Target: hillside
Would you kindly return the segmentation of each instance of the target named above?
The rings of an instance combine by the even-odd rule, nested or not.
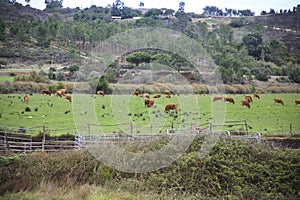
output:
[[[153,14],[149,16],[149,11],[143,13],[133,10],[129,10],[128,18],[117,21],[112,20],[111,9],[93,6],[84,10],[76,9],[55,9],[43,11],[19,4],[11,4],[1,1],[0,11],[1,15],[0,20],[4,30],[0,45],[0,63],[2,68],[35,68],[49,65],[61,68],[76,65],[81,65],[85,59],[89,57],[93,49],[98,43],[116,34],[136,28],[149,27],[169,28],[182,33],[193,39],[203,46],[213,59],[217,65],[221,67],[220,72],[224,83],[249,83],[242,77],[251,75],[266,82],[270,76],[288,76],[288,72],[300,63],[300,53],[299,10],[297,12],[247,17],[206,17],[202,15],[196,16],[189,13],[184,13],[183,17],[177,16],[162,16]],[[112,76],[110,82],[117,82],[116,77],[126,74],[135,66],[131,63],[126,62],[111,64]],[[191,71],[191,68],[186,66],[187,62],[182,60],[164,62],[174,68]],[[201,83],[201,77],[190,76],[186,71],[188,80],[194,83]],[[254,44],[253,37],[261,37],[260,44]],[[87,77],[91,76],[92,72],[83,75],[83,80]],[[150,56],[154,56],[160,52],[152,52]],[[132,19],[137,14],[138,18]],[[173,55],[172,59],[177,59]]]

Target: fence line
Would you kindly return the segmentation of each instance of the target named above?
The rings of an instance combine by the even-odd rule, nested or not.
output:
[[[204,134],[222,134],[222,136],[233,138],[251,139],[255,139],[260,142],[261,134],[256,132],[249,132],[247,128],[247,124],[245,120],[241,121],[231,121],[232,124],[223,125],[231,127],[237,125],[237,126],[244,125],[247,129],[235,131],[229,130],[213,130],[213,127],[217,127],[222,125],[206,123],[200,126],[196,124],[192,124],[186,128],[174,128],[174,124],[164,132],[152,134],[133,134],[134,127],[143,129],[146,126],[133,126],[132,123],[124,123],[121,125],[125,125],[129,124],[132,128],[130,134],[111,133],[107,134],[92,133],[90,128],[88,134],[76,133],[73,140],[53,140],[46,138],[46,132],[50,130],[43,126],[38,126],[30,128],[21,128],[0,127],[0,152],[23,152],[25,153],[35,151],[55,152],[56,151],[65,151],[84,148],[89,144],[96,144],[108,142],[111,143],[121,143],[128,142],[133,143],[150,142],[157,141],[162,138],[171,139],[175,137],[189,137]],[[33,138],[33,131],[39,127],[39,132],[43,134],[40,142]],[[87,124],[87,127],[94,126],[104,126],[99,124]],[[149,125],[148,127],[156,128],[157,126]],[[26,133],[28,131],[31,133]]]

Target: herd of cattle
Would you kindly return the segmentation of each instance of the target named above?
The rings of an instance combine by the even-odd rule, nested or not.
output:
[[[153,106],[154,104],[154,99],[161,98],[162,96],[161,94],[157,94],[153,96],[153,99],[151,99],[149,94],[148,93],[138,94],[140,93],[136,90],[131,94],[144,98],[144,105],[149,108]],[[178,104],[167,104],[164,111],[167,113],[171,110],[174,110],[177,114],[178,110]],[[169,90],[165,90],[165,97],[167,98],[171,98],[171,91]],[[179,96],[179,93],[176,94]]]
[[[163,96],[160,94],[154,95],[151,100],[149,93],[145,93],[141,94],[136,90],[131,93],[134,95],[144,98],[144,105],[149,108],[153,106],[155,101],[154,99],[160,98]],[[61,89],[57,91],[56,91],[55,95],[71,102],[72,102],[72,97],[71,95],[66,93],[66,89]],[[251,108],[251,104],[253,100],[252,96],[248,95],[244,95],[244,99],[241,100],[240,104],[241,106],[245,106],[249,108]],[[234,104],[235,104],[235,100],[231,97],[216,96],[213,98],[213,102],[220,101],[228,102]],[[177,114],[178,110],[178,104],[167,104],[164,111],[167,113],[171,110],[174,110]],[[284,105],[284,101],[280,98],[274,98],[274,104],[278,103]],[[171,98],[171,94],[172,94],[170,90],[165,90],[164,95],[165,93],[165,98]],[[41,94],[51,96],[51,92],[48,90],[43,90],[42,89]],[[28,104],[29,98],[27,94],[24,97],[24,101],[27,105]],[[98,96],[105,96],[105,95],[104,91],[97,91]],[[253,97],[259,99],[260,99],[260,95],[254,92]],[[297,99],[294,101],[296,105],[300,104],[300,99]],[[176,95],[178,96],[181,94],[177,93]]]
[[[245,98],[241,100],[240,104],[241,106],[245,106],[249,108],[251,108],[251,104],[253,101],[253,100],[252,96],[248,95],[244,95]],[[223,101],[224,99],[224,102],[229,102],[233,104],[235,104],[235,102],[233,98],[229,97],[216,96],[213,98],[213,102],[218,101]],[[274,98],[274,104],[279,104],[284,105],[284,101],[280,98]],[[254,97],[258,99],[260,99],[260,95],[256,93],[254,93],[253,96]],[[295,102],[295,105],[300,104],[300,99],[297,99],[293,102]]]

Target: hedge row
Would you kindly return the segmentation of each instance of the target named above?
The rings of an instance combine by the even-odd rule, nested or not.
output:
[[[162,84],[145,84],[141,85],[127,84],[110,84],[106,92],[106,93],[121,94],[131,94],[133,90],[137,90],[141,93],[147,93],[151,94],[162,93],[167,89],[171,90],[174,94],[179,93],[184,94],[184,93],[207,94],[247,94],[256,92],[259,93],[300,93],[300,88],[298,85],[280,86],[257,87],[255,86],[238,84],[228,85],[224,84],[220,85],[210,86],[198,84],[188,85]],[[63,88],[67,89],[70,94],[73,90],[74,84],[70,83],[66,84],[58,83],[53,83],[49,84],[32,82],[24,82],[20,81],[14,82],[4,81],[6,82],[0,82],[0,93],[6,94],[9,93],[40,93],[41,90],[48,89],[53,93],[59,89]],[[92,91],[87,83],[76,83],[76,93],[85,93],[89,94],[97,91]]]

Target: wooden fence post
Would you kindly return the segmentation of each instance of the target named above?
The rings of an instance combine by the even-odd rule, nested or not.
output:
[[[91,140],[91,133],[90,128],[90,124],[88,122],[87,126],[88,130],[89,140]]]
[[[45,126],[43,126],[43,133],[42,146],[42,151],[46,150],[45,149],[44,147],[45,143],[45,133],[46,135],[45,131],[46,133]]]
[[[290,136],[291,138],[293,134],[292,131],[292,123],[290,123]]]
[[[248,134],[248,125],[246,120],[244,120],[246,132],[247,136]]]
[[[9,147],[8,141],[7,138],[7,133],[6,129],[7,130],[5,125],[4,130],[5,130],[4,133],[5,133],[4,138],[5,150],[5,152],[6,154]]]

